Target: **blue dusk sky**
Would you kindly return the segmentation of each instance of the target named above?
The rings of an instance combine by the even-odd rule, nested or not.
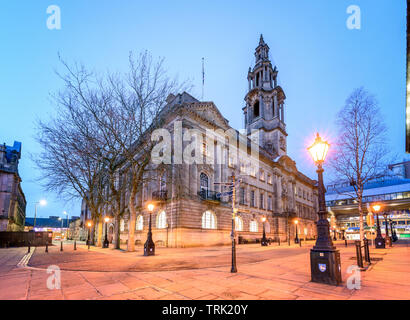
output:
[[[66,203],[53,194],[46,194],[35,180],[39,173],[28,156],[40,148],[35,141],[35,119],[47,119],[54,109],[49,95],[62,87],[62,83],[55,74],[55,70],[61,70],[58,53],[69,62],[78,61],[97,71],[126,71],[129,52],[150,51],[154,57],[164,57],[170,75],[178,75],[179,79],[192,79],[194,87],[191,93],[197,98],[201,97],[202,57],[205,58],[205,100],[214,102],[235,129],[243,128],[242,109],[247,88],[247,70],[254,62],[254,50],[262,33],[270,48],[270,57],[279,70],[279,83],[287,94],[285,119],[288,133],[288,154],[296,161],[298,169],[312,178],[316,177],[315,169],[305,150],[317,130],[332,142],[336,135],[334,123],[336,114],[354,88],[363,86],[377,96],[384,117],[389,129],[388,133],[391,150],[401,159],[405,157],[405,61],[406,2],[402,0],[339,0],[335,1],[319,0],[194,1],[190,0],[161,1],[55,0],[2,1],[0,8],[0,37],[2,45],[0,52],[0,142],[11,146],[14,140],[22,142],[22,158],[20,164],[23,190],[27,199],[27,216],[33,216],[35,202],[42,198],[48,199],[48,206],[39,208],[38,216],[61,215],[65,209],[70,215],[80,215],[79,201]],[[48,16],[46,10],[49,5],[58,5],[61,9],[61,30],[48,30],[46,23]],[[349,30],[346,25],[348,17],[347,8],[353,4],[361,8],[361,30]]]

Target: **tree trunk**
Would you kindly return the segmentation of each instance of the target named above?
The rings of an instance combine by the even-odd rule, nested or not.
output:
[[[129,216],[128,237],[127,251],[131,252],[135,251],[135,232],[136,216],[135,201],[135,197],[131,195],[129,202],[129,212],[130,212]]]
[[[102,241],[103,227],[103,223],[102,218],[101,216],[98,220],[97,233],[97,245],[98,247],[102,247]]]
[[[115,217],[114,230],[114,245],[115,249],[120,249],[120,217],[118,213]]]

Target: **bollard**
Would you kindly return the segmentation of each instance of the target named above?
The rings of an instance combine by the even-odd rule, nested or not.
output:
[[[30,247],[30,241],[28,244],[28,249],[27,253],[30,253],[31,248]]]
[[[45,252],[48,253],[48,242],[46,242],[46,245]]]
[[[300,239],[299,242],[300,247],[302,247],[302,239]]]
[[[347,247],[347,240],[345,238],[345,247]]]
[[[74,250],[77,250],[76,243],[76,239],[74,242]]]
[[[278,244],[280,247],[280,236],[278,239]]]
[[[63,250],[63,243],[61,240],[60,252],[64,251]]]
[[[355,241],[356,250],[356,254],[357,262],[358,267],[363,268],[363,260],[361,248],[361,241],[359,240],[357,241]]]

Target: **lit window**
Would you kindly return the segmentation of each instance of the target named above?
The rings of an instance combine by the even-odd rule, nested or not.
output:
[[[237,216],[235,218],[235,230],[238,231],[243,231],[243,221],[241,217]]]
[[[267,182],[270,184],[272,184],[272,177],[273,176],[269,175],[267,177]]]
[[[120,230],[122,233],[125,229],[125,223],[123,219],[121,219],[120,224]]]
[[[207,211],[203,213],[202,218],[202,228],[205,229],[216,229],[216,218],[214,214],[210,211]]]
[[[260,170],[260,179],[261,181],[265,181],[265,174],[263,170]]]
[[[163,229],[167,227],[166,215],[165,211],[163,211],[159,213],[157,217],[157,228],[159,229]]]
[[[254,220],[253,219],[250,223],[250,232],[258,232],[258,225],[256,221]]]
[[[144,216],[140,215],[137,217],[136,224],[136,230],[143,230],[143,217]]]

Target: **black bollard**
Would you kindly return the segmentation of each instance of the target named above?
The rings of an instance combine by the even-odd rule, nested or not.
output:
[[[347,247],[347,240],[345,238],[345,247]]]
[[[61,241],[60,251],[62,252],[63,250],[63,242]]]
[[[46,242],[46,245],[45,252],[48,253],[48,242]]]
[[[280,247],[280,236],[278,239],[278,244]]]
[[[300,239],[299,242],[300,247],[302,247],[302,239]]]
[[[31,248],[30,247],[30,242],[28,245],[28,249],[27,253],[30,253]]]
[[[74,242],[74,250],[77,250],[76,243],[76,239]]]
[[[359,240],[357,241],[355,241],[356,251],[357,264],[359,268],[363,268],[363,259],[361,247],[361,241]]]

